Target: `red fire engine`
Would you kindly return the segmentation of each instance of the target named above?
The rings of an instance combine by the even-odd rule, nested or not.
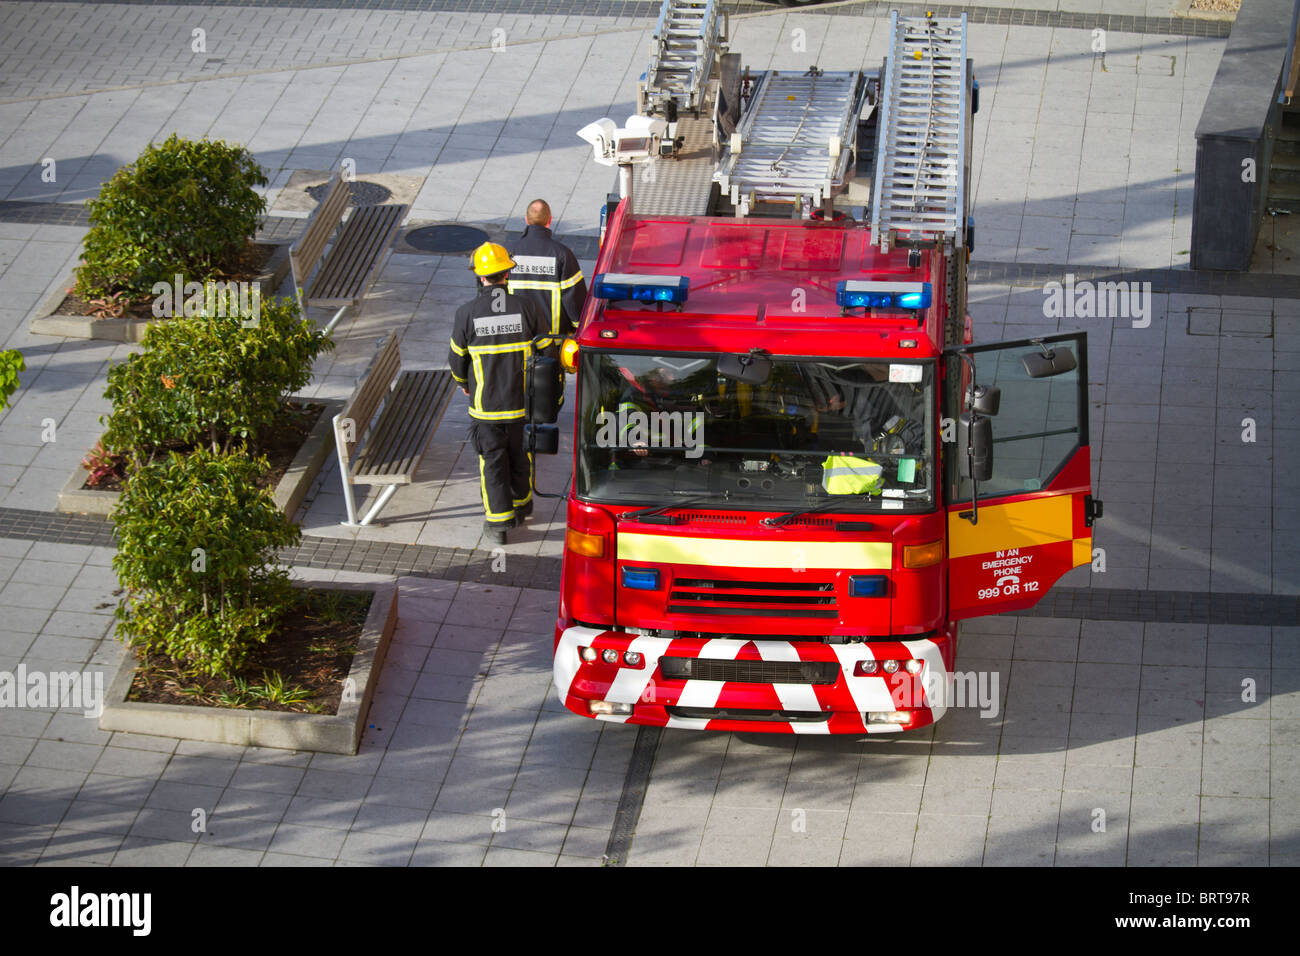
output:
[[[1091,526],[1101,507],[1091,498],[1085,336],[1079,333],[973,346],[965,302],[966,263],[973,230],[966,212],[970,124],[976,97],[961,20],[893,17],[890,52],[880,73],[741,74],[729,61],[708,3],[670,3],[655,39],[663,46],[684,7],[698,8],[709,62],[676,86],[658,59],[646,77],[641,109],[652,113],[676,95],[698,119],[667,117],[682,127],[629,124],[630,150],[670,155],[609,213],[584,320],[564,359],[577,376],[575,444],[553,669],[558,695],[573,712],[613,722],[716,730],[856,734],[900,731],[930,725],[952,704],[958,624],[963,619],[1032,607],[1067,570],[1091,561]],[[694,195],[703,215],[662,212]],[[689,181],[693,161],[709,173],[705,186]]]

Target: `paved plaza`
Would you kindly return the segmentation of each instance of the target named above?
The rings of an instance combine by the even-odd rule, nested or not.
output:
[[[965,7],[981,98],[974,145],[976,243],[969,300],[977,342],[1086,329],[1095,494],[1106,503],[1095,537],[1106,570],[1075,569],[1058,584],[1083,596],[1115,590],[1168,596],[1129,616],[999,615],[964,625],[958,668],[996,675],[996,716],[956,710],[932,728],[883,741],[643,731],[568,714],[549,683],[564,516],[559,498],[540,498],[534,519],[505,546],[506,576],[478,572],[488,555],[466,405],[458,392],[412,484],[398,491],[375,528],[347,529],[337,462],[323,469],[298,516],[305,538],[292,574],[309,581],[398,580],[400,620],[358,756],[333,756],[104,732],[75,710],[0,709],[0,864],[155,865],[1088,865],[1300,865],[1300,628],[1282,613],[1300,593],[1300,509],[1291,495],[1300,463],[1300,286],[1283,263],[1237,280],[1230,294],[1206,294],[1188,270],[1196,124],[1225,44],[1226,26],[1173,17],[1174,0],[1009,0]],[[57,492],[100,433],[107,369],[135,347],[30,333],[30,319],[50,292],[67,284],[87,228],[80,205],[120,166],[172,132],[246,143],[268,171],[272,212],[293,173],[355,161],[358,177],[394,173],[420,182],[406,225],[457,222],[500,236],[520,231],[527,201],[543,196],[590,278],[599,210],[613,180],[575,133],[591,120],[631,114],[658,3],[512,0],[485,14],[480,3],[431,1],[370,9],[0,2],[0,347],[21,349],[28,368],[0,425],[0,670],[115,670],[123,649],[110,634],[116,587],[108,538],[58,539]],[[473,292],[464,255],[422,254],[401,246],[355,316],[344,317],[305,394],[345,400],[385,334],[399,332],[405,365],[445,368],[453,310]],[[889,5],[851,1],[802,10],[732,2],[732,46],[752,68],[877,69],[884,54]],[[1044,316],[1044,284],[1073,274],[1150,280],[1151,322]],[[538,488],[559,494],[569,482],[569,426],[560,455],[540,459]],[[1243,609],[1230,616],[1160,610],[1210,592]],[[395,555],[459,554],[452,566],[414,572]],[[299,214],[270,216],[266,232],[291,237],[304,222]],[[374,559],[332,563],[307,554],[336,546]],[[205,810],[205,832],[191,830],[194,809]]]

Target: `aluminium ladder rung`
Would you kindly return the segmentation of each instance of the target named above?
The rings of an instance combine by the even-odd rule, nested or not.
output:
[[[887,65],[882,74],[881,130],[879,141],[872,213],[873,240],[887,250],[896,233],[920,239],[945,239],[960,247],[964,241],[966,195],[963,176],[967,133],[966,19],[902,17],[893,11],[890,21],[890,42]]]
[[[645,97],[652,102],[672,96],[683,96],[686,102],[678,104],[692,110],[700,108],[717,51],[720,32],[716,0],[663,0],[659,20],[654,33],[650,63],[646,73]]]

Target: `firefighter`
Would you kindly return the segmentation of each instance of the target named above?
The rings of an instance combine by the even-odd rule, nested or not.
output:
[[[471,254],[470,268],[477,277],[478,295],[456,311],[450,346],[449,365],[453,376],[470,399],[471,439],[479,458],[481,492],[485,513],[485,532],[493,543],[506,544],[506,532],[532,513],[532,462],[524,447],[525,393],[524,366],[536,336],[544,334],[547,327],[545,313],[533,302],[508,292],[507,283],[515,263],[503,246],[486,241]],[[536,343],[539,350],[551,344],[548,338]]]
[[[525,232],[509,246],[509,251],[516,263],[509,282],[509,291],[534,301],[543,308],[550,321],[549,330],[552,336],[563,337],[576,329],[587,295],[587,287],[579,264],[572,251],[554,239],[551,233],[552,212],[545,200],[535,199],[528,205],[525,216]]]
[[[628,450],[639,459],[650,459],[651,464],[678,460],[684,454],[689,461],[698,458],[702,447],[702,421],[703,397],[682,392],[677,371],[666,366],[655,366],[640,376],[634,376],[628,369],[622,369],[626,384],[621,395],[616,415],[619,426],[617,447]],[[651,450],[677,445],[685,445],[685,452],[675,451],[659,452],[653,455]],[[663,413],[674,413],[680,417],[675,423]],[[704,459],[701,464],[708,465],[711,461]],[[616,459],[611,468],[619,468]]]

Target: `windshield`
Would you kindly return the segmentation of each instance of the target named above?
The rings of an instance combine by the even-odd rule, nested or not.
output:
[[[585,348],[581,353],[577,492],[582,497],[600,501],[645,505],[690,499],[692,503],[773,509],[814,507],[855,512],[930,510],[934,499],[934,362],[886,362],[855,359],[762,357],[749,385],[719,373],[717,355],[604,353]]]

